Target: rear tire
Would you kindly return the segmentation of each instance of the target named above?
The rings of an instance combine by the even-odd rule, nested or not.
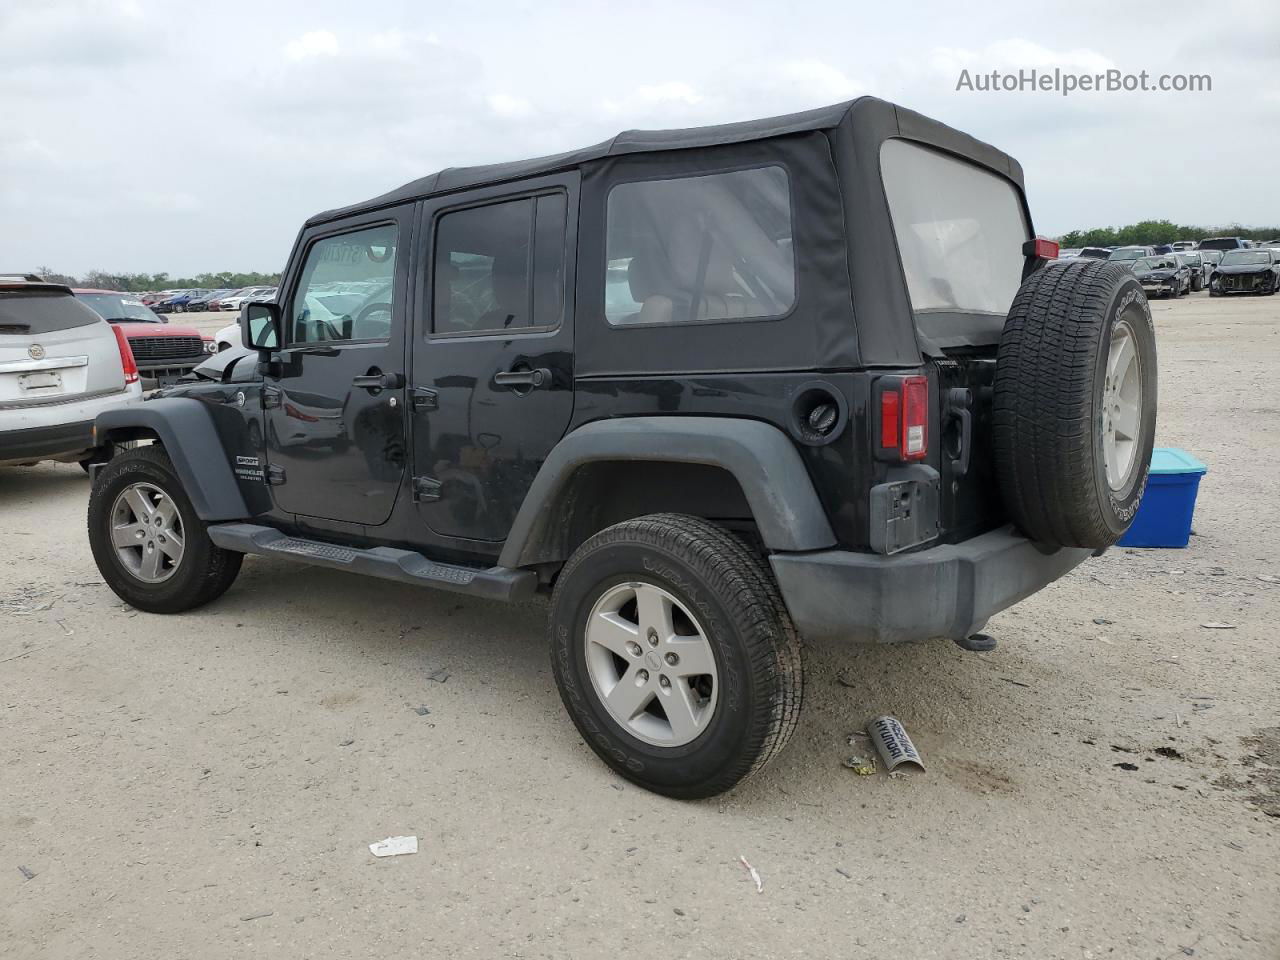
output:
[[[244,555],[216,547],[208,537],[206,524],[197,516],[164,449],[156,444],[120,453],[102,468],[90,495],[88,510],[88,535],[93,556],[107,585],[124,601],[141,610],[157,613],[176,613],[204,605],[222,595],[236,579]]]
[[[1056,546],[1104,548],[1118,541],[1134,517],[1145,488],[1155,430],[1156,410],[1156,347],[1149,306],[1137,279],[1126,269],[1112,263],[1093,261],[1046,267],[1029,277],[1016,295],[1000,341],[994,387],[993,436],[998,478],[1003,498],[1018,527],[1033,540]]]
[[[701,798],[723,793],[759,770],[784,747],[796,727],[803,692],[800,642],[766,563],[733,535],[697,517],[657,514],[617,524],[594,535],[575,552],[560,574],[552,599],[549,626],[554,672],[564,705],[587,744],[618,774],[647,789],[675,798]],[[670,620],[651,614],[653,610],[670,610]],[[684,659],[671,659],[674,650],[689,650]]]

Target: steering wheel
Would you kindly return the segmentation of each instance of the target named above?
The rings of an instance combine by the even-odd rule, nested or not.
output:
[[[357,315],[353,327],[359,329],[373,317],[379,314],[385,314],[387,331],[389,332],[391,323],[391,314],[392,308],[390,303],[374,302],[361,309]],[[362,340],[368,335],[361,333],[352,335]]]

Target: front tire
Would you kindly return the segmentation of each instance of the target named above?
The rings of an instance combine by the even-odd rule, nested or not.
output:
[[[122,600],[143,611],[158,613],[175,613],[198,607],[216,599],[233,584],[244,555],[216,547],[208,537],[205,524],[196,514],[166,453],[158,444],[119,453],[101,469],[88,501],[88,533],[92,553],[105,582]]]
[[[660,513],[621,523],[595,534],[575,552],[561,572],[552,599],[549,626],[554,672],[564,705],[587,744],[618,774],[651,791],[690,800],[723,793],[759,770],[782,749],[795,729],[802,700],[801,645],[767,565],[734,535],[697,517]]]

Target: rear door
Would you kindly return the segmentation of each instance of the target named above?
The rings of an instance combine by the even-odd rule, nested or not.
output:
[[[263,397],[269,482],[278,508],[298,515],[368,525],[382,524],[392,512],[407,462],[404,387],[408,235],[413,211],[408,206],[316,228],[305,233],[280,297],[284,343],[264,376]]]
[[[906,139],[888,139],[881,147],[881,170],[918,338],[933,383],[935,440],[930,439],[930,461],[939,469],[939,519],[943,540],[953,542],[984,532],[1005,520],[994,474],[991,409],[997,350],[1005,320],[1021,281],[1025,258],[1021,249],[1032,233],[1022,193],[1013,181],[959,157]]]
[[[65,290],[57,287],[21,286],[0,286],[0,406],[17,407],[99,396],[123,390],[124,378],[117,342],[107,322]]]
[[[414,489],[422,519],[437,536],[474,541],[503,541],[541,464],[567,429],[573,410],[572,302],[579,176],[575,173],[427,201],[422,209],[422,270],[412,353],[412,414]]]

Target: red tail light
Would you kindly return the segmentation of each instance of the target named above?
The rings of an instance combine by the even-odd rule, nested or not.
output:
[[[904,378],[902,386],[903,406],[901,455],[904,460],[918,460],[926,457],[928,444],[928,381],[924,376]]]
[[[928,451],[928,379],[922,376],[884,377],[880,384],[880,433],[879,446],[882,454],[904,461],[924,460]]]
[[[1058,242],[1038,236],[1025,242],[1023,246],[1023,253],[1025,257],[1032,257],[1051,260],[1059,258],[1060,248]]]
[[[880,416],[880,447],[885,450],[896,450],[901,448],[901,430],[900,423],[901,395],[899,390],[891,389],[885,389],[881,395]]]
[[[117,342],[126,386],[139,381],[139,370],[127,338],[121,328],[112,324],[111,328]]]

